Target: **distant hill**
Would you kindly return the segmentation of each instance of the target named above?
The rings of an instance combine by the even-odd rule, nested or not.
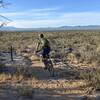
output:
[[[48,31],[61,30],[100,30],[100,25],[90,25],[86,26],[66,26],[56,27],[52,27],[38,28],[23,28],[9,27],[10,26],[0,28],[1,31]]]
[[[6,26],[5,27],[1,27],[0,30],[4,31],[3,30],[9,31],[12,30],[16,30],[17,28],[16,27]]]
[[[74,30],[96,30],[94,29],[99,30],[100,29],[100,25],[90,25],[86,26],[63,26],[58,28],[65,30],[67,29]]]

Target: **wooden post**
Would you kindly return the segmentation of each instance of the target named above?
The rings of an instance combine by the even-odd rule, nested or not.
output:
[[[12,45],[10,49],[11,53],[11,61],[15,61],[13,59],[13,47]]]

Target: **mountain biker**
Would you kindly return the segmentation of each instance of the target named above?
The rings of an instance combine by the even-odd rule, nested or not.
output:
[[[45,65],[46,65],[45,62],[45,61],[47,58],[48,56],[49,58],[49,54],[51,50],[50,45],[50,44],[47,38],[45,38],[43,34],[40,34],[39,37],[39,43],[38,41],[37,51],[35,52],[40,52],[41,50],[42,54],[42,60],[44,64]],[[45,69],[47,69],[47,66],[45,66],[44,70]]]

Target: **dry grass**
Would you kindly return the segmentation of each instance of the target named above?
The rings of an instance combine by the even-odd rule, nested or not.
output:
[[[75,70],[76,67],[76,70],[72,72],[79,71],[77,72],[81,74],[77,74],[78,80],[75,79],[75,76],[73,76],[74,78],[73,80],[67,79],[69,80],[64,80],[64,77],[61,81],[60,79],[51,81],[47,78],[40,79],[37,77],[42,77],[42,76],[39,76],[39,74],[42,75],[40,69],[41,71],[41,66],[40,68],[37,68],[39,64],[42,66],[42,64],[39,63],[40,59],[36,56],[31,53],[28,52],[31,52],[26,50],[29,50],[31,48],[35,49],[36,46],[32,46],[37,44],[36,43],[38,39],[37,34],[40,34],[37,32],[4,32],[4,33],[0,38],[0,51],[9,51],[10,49],[9,50],[10,45],[13,45],[14,49],[19,55],[23,55],[25,59],[24,60],[26,65],[18,65],[12,64],[12,65],[15,69],[15,71],[16,72],[7,74],[2,72],[2,70],[1,69],[0,79],[0,84],[8,84],[8,83],[12,85],[12,84],[17,86],[18,93],[23,96],[31,98],[35,97],[34,96],[34,91],[35,89],[41,91],[51,91],[55,93],[66,94],[81,94],[86,93],[87,90],[88,92],[88,86],[89,88],[91,92],[91,86],[92,87],[96,89],[100,89],[100,69],[99,71],[100,63],[100,32],[98,31],[64,31],[62,32],[41,32],[51,41],[52,49],[51,56],[56,59],[56,58],[60,58],[64,63],[70,63]],[[2,69],[5,66],[2,64],[0,64],[0,68]],[[72,51],[68,53],[69,48],[70,49],[72,49]],[[62,73],[65,74],[61,76],[66,77],[67,77],[65,73]],[[43,73],[44,74],[43,77],[47,76]],[[35,66],[36,68],[31,68]],[[81,71],[83,70],[81,69],[87,69],[85,70]],[[36,64],[34,63],[36,60]],[[34,71],[36,71],[35,73],[34,75]],[[40,73],[37,72],[40,71]],[[31,64],[32,62],[32,66]],[[55,91],[56,89],[56,93]]]
[[[17,86],[18,93],[22,96],[25,97],[29,98],[33,98],[34,96],[34,91],[32,87],[30,86]]]

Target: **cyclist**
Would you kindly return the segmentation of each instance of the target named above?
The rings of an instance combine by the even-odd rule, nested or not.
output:
[[[47,41],[49,40],[45,38],[43,34],[40,34],[39,36],[39,40],[37,48],[37,51],[35,52],[40,52],[41,50],[42,54],[42,60],[45,66],[44,68],[46,71],[47,68],[46,63],[45,65],[47,57],[49,58],[49,54],[51,50],[49,41]]]

